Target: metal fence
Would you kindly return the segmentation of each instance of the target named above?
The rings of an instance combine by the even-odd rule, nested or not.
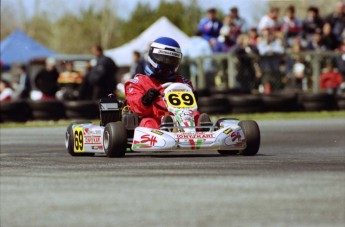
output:
[[[230,53],[218,54],[196,58],[187,58],[182,67],[183,74],[188,76],[196,86],[199,89],[210,87],[238,88],[244,90],[262,92],[266,89],[265,85],[269,84],[271,92],[283,90],[290,90],[317,93],[321,92],[319,84],[321,74],[326,66],[330,61],[342,74],[344,78],[345,74],[345,53],[335,52],[330,52],[310,51],[308,52],[299,52],[297,53],[289,52],[283,55],[260,56],[251,54],[245,55],[238,55]]]

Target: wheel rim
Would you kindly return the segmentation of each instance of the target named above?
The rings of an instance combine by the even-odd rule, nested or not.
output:
[[[65,146],[67,150],[69,147],[69,142],[70,136],[68,132],[66,132],[65,137]]]
[[[105,131],[104,133],[104,137],[103,141],[104,149],[108,149],[109,145],[109,139],[110,135],[109,137],[109,132]]]

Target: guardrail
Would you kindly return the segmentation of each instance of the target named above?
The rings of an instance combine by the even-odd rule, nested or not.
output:
[[[188,71],[190,78],[197,88],[201,89],[211,86],[208,82],[210,77],[205,70],[205,63],[209,64],[211,61],[214,68],[212,79],[215,80],[217,76],[221,75],[222,81],[222,86],[228,88],[234,88],[236,85],[236,76],[244,69],[238,68],[240,62],[239,58],[244,56],[251,59],[254,68],[260,69],[260,64],[264,58],[270,58],[274,59],[277,58],[281,59],[280,72],[282,75],[282,79],[288,77],[293,85],[295,78],[293,77],[289,77],[286,67],[287,61],[295,59],[303,58],[308,65],[309,71],[308,75],[305,76],[310,82],[308,86],[303,89],[306,92],[311,92],[315,94],[320,92],[319,82],[322,69],[327,59],[332,59],[337,67],[337,62],[341,64],[342,70],[345,70],[345,53],[326,51],[304,51],[299,53],[288,52],[283,55],[260,56],[252,54],[238,55],[231,53],[227,53],[217,54],[195,58],[190,58],[186,60],[185,65],[194,65],[196,69]],[[345,71],[340,71],[344,75]],[[285,71],[284,68],[284,63],[285,65]]]

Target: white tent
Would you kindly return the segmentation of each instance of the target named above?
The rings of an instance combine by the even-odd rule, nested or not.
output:
[[[180,45],[183,51],[185,46],[189,43],[190,38],[183,32],[177,27],[173,24],[165,17],[162,17],[159,19],[142,33],[138,37],[127,43],[117,48],[111,49],[105,51],[105,55],[109,56],[115,61],[118,66],[128,66],[132,64],[132,55],[134,50],[138,51],[142,53],[146,52],[150,43],[159,37],[165,36],[170,37],[176,40]]]

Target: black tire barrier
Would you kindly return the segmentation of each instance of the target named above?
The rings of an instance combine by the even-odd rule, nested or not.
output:
[[[212,97],[203,97],[199,98],[198,103],[198,108],[201,113],[214,114],[223,114],[230,113],[231,111],[231,106],[230,106],[227,98],[223,97],[214,97],[210,96]]]
[[[232,113],[237,113],[235,114],[244,113],[255,113],[264,112],[265,110],[263,102],[260,96],[254,95],[237,95],[235,96],[229,96],[228,98],[229,102],[232,107]]]
[[[4,102],[0,104],[0,114],[1,112],[0,118],[0,122],[25,122],[31,118],[31,111],[30,107],[26,101],[24,100],[16,100],[18,101],[14,101]]]
[[[65,118],[65,110],[64,106],[62,102],[57,100],[40,100],[38,101],[30,101],[29,104],[31,108],[32,112],[32,115],[35,120],[57,120]]]
[[[336,103],[335,96],[330,94],[320,93],[322,94],[302,94],[300,97],[301,106],[303,107],[303,110],[308,111],[317,111],[328,110],[332,110],[336,109]]]
[[[198,89],[194,92],[196,92],[198,97],[209,97],[211,94],[209,89],[205,88],[206,89]]]
[[[273,112],[286,112],[297,111],[299,110],[298,97],[296,94],[274,94],[270,95],[262,95],[261,97],[266,111]]]
[[[65,108],[67,118],[72,119],[94,119],[99,118],[99,111],[98,102],[92,101],[67,101],[63,103]]]
[[[337,108],[340,110],[345,110],[345,94],[340,94],[342,95],[339,95],[336,97],[337,101]]]

